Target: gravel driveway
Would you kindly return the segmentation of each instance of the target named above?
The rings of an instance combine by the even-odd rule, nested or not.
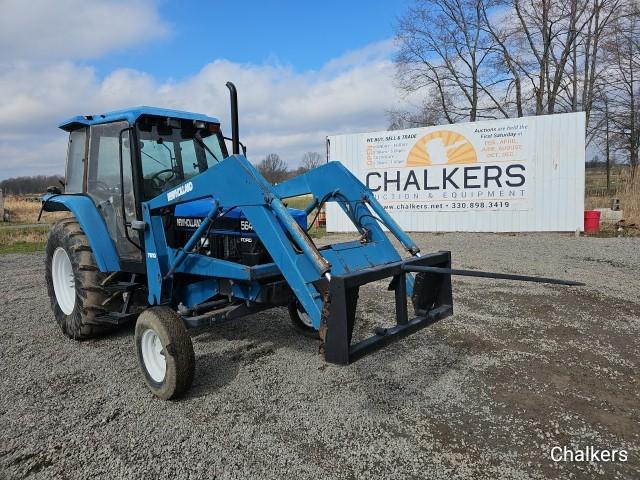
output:
[[[135,362],[132,326],[100,340],[76,343],[61,335],[50,311],[44,282],[43,254],[0,255],[0,478],[296,478],[640,478],[640,239],[577,238],[561,235],[413,234],[423,251],[451,249],[456,267],[553,276],[587,281],[588,287],[577,288],[455,277],[454,282],[455,315],[348,366],[340,367],[324,363],[317,353],[318,341],[301,336],[291,327],[285,309],[278,309],[193,334],[197,368],[194,386],[182,400],[167,403],[151,397]],[[380,282],[361,289],[359,314],[366,329],[392,318],[392,296]],[[627,449],[627,462],[552,462],[550,452],[552,447]]]

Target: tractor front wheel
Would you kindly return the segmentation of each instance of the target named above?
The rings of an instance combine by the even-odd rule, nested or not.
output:
[[[180,316],[174,311],[167,307],[152,307],[140,314],[137,320],[135,330],[135,340],[138,362],[146,383],[154,395],[165,400],[175,398],[185,392],[190,387],[193,380],[195,368],[195,358],[191,339]]]

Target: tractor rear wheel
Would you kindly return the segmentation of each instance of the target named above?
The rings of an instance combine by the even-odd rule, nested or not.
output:
[[[195,369],[195,358],[191,338],[180,316],[174,311],[167,307],[153,307],[146,310],[139,315],[135,329],[135,340],[138,362],[146,383],[154,395],[165,400],[175,398],[188,390],[192,383]]]
[[[102,324],[95,319],[97,315],[106,311],[104,306],[110,299],[101,283],[107,276],[100,272],[96,264],[95,259],[87,238],[74,216],[58,221],[50,231],[45,250],[45,276],[52,309],[57,322],[65,335],[76,340],[91,338],[109,332],[114,326]]]

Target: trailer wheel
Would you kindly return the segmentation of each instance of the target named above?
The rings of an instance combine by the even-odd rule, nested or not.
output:
[[[311,338],[320,338],[318,330],[314,328],[310,317],[304,310],[299,303],[296,301],[289,304],[288,308],[291,321],[295,328],[302,334]]]
[[[99,271],[92,251],[87,238],[74,216],[58,221],[50,231],[45,250],[45,278],[52,309],[57,322],[66,336],[78,340],[90,338],[110,331],[115,327],[97,322],[96,316],[105,311],[105,305],[109,300],[109,296],[100,283],[107,277]]]
[[[165,400],[176,398],[187,390],[192,384],[195,368],[195,358],[191,339],[180,316],[174,311],[167,307],[153,307],[146,310],[138,317],[135,329],[135,337],[136,351],[139,365],[148,386],[154,395]]]

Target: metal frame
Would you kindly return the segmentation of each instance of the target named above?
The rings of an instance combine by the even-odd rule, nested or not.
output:
[[[442,251],[360,271],[332,277],[330,284],[330,313],[328,317],[325,341],[325,358],[328,362],[346,365],[379,348],[396,339],[414,332],[453,314],[453,303],[450,274],[438,274],[434,290],[430,291],[412,292],[414,296],[432,296],[433,302],[429,309],[422,311],[414,318],[409,319],[407,299],[408,295],[406,267],[427,266],[451,267],[451,254],[447,251]],[[393,276],[390,287],[395,293],[396,326],[386,329],[378,328],[374,335],[351,346],[352,333],[355,322],[355,313],[359,286]]]

